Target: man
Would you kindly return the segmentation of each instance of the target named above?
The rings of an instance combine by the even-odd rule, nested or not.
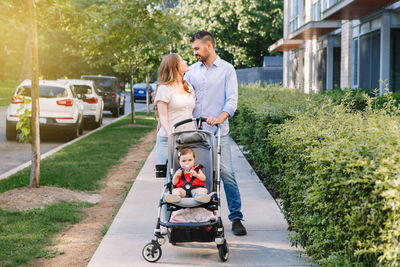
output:
[[[215,124],[220,124],[221,136],[221,177],[223,182],[230,213],[228,217],[232,222],[232,230],[235,235],[246,235],[247,233],[245,228],[241,222],[243,215],[241,211],[241,201],[240,194],[233,170],[229,140],[229,125],[228,118],[232,116],[236,110],[238,98],[238,89],[236,73],[234,67],[230,64],[217,56],[215,50],[215,40],[211,33],[204,31],[199,31],[193,35],[190,39],[194,54],[200,61],[190,66],[189,71],[185,75],[185,79],[194,87],[196,98],[196,104],[193,113],[193,117],[206,117],[209,125],[205,125],[203,129],[215,132]]]

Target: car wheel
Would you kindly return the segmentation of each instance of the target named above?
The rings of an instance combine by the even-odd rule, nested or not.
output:
[[[112,112],[112,116],[114,117],[118,117],[119,115],[119,107],[117,107],[113,109]]]
[[[76,124],[72,126],[69,130],[69,136],[67,136],[68,140],[72,140],[78,137],[79,137],[80,131],[80,125]]]
[[[99,128],[102,124],[103,117],[103,113],[101,113],[98,121],[96,122],[95,120],[93,124],[93,129]]]
[[[78,127],[79,131],[79,135],[78,136],[83,134],[84,125],[85,126],[86,126],[84,121],[85,120],[81,119]],[[78,121],[79,123],[79,120]]]
[[[120,112],[119,113],[120,115],[124,115],[125,113],[125,102],[123,106],[122,107],[121,109],[120,107]]]
[[[9,141],[15,141],[16,139],[17,132],[16,129],[16,125],[15,125],[11,123],[6,120],[6,139]]]
[[[79,128],[79,135],[82,135],[83,133],[83,129],[84,125],[85,124],[81,123],[78,128]]]

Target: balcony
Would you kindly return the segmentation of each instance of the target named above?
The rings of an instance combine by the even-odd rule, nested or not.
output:
[[[325,35],[334,30],[341,27],[341,21],[329,20],[331,21],[312,21],[308,22],[293,32],[289,34],[289,39],[294,40],[310,40],[315,39],[321,36]]]
[[[303,45],[305,43],[301,40],[295,40],[285,39],[281,39],[279,40],[273,44],[268,48],[270,52],[275,51],[279,52],[288,51],[292,50]]]
[[[342,0],[327,9],[323,12],[323,20],[349,20],[358,19],[378,9],[380,9],[396,1],[397,0]]]

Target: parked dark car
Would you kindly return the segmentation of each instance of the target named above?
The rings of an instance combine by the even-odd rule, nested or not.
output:
[[[147,84],[145,83],[138,83],[134,85],[134,100],[135,102],[138,100],[142,100],[146,101],[146,94]],[[152,97],[154,92],[156,88],[156,84],[154,83],[150,83],[149,86],[149,94],[150,104],[152,101]]]
[[[89,80],[93,80],[98,88],[99,92],[103,98],[104,104],[104,110],[108,110],[112,112],[113,117],[117,117],[125,113],[125,96],[120,86],[118,78],[111,76],[82,75],[80,79]]]

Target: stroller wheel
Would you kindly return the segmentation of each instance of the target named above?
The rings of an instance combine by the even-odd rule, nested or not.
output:
[[[161,247],[157,247],[152,243],[147,243],[149,244],[145,245],[142,251],[142,254],[145,260],[146,260],[149,262],[155,262],[159,260],[162,254],[162,252]]]
[[[229,255],[229,251],[227,242],[226,241],[225,239],[224,242],[222,245],[217,245],[217,246],[219,253],[220,260],[224,262],[228,259]]]

